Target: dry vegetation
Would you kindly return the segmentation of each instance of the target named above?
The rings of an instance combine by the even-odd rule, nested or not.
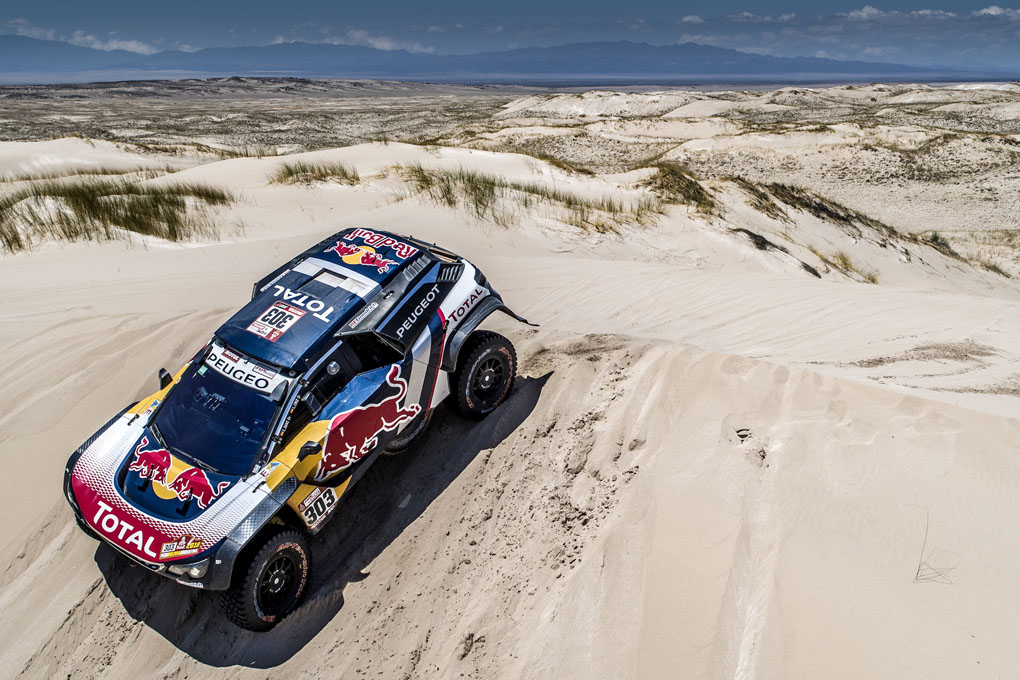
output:
[[[299,183],[310,184],[315,182],[330,181],[351,185],[360,183],[361,179],[357,171],[341,163],[330,162],[293,161],[281,163],[272,174],[269,179],[270,183],[287,184],[294,184]]]
[[[515,208],[527,211],[539,205],[551,206],[560,210],[558,217],[567,223],[585,230],[592,230],[600,233],[614,232],[625,223],[640,223],[662,212],[659,203],[650,197],[641,197],[629,203],[608,197],[587,197],[538,182],[520,182],[461,168],[456,171],[424,168],[420,164],[396,168],[410,183],[413,191],[448,207],[462,207],[480,219],[491,218],[494,222],[505,226],[516,222]]]
[[[717,210],[717,203],[710,193],[706,190],[697,177],[684,168],[672,163],[663,163],[656,166],[656,173],[644,183],[666,203],[691,205],[703,214],[711,214]]]
[[[0,245],[6,252],[15,252],[31,247],[32,243],[44,238],[69,241],[112,239],[123,231],[175,241],[217,234],[217,228],[207,212],[208,207],[228,205],[234,198],[223,190],[205,185],[181,183],[163,186],[133,183],[122,180],[92,179],[76,179],[71,181],[43,180],[0,196]]]

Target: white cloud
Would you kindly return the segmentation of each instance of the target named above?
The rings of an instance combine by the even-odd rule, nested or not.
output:
[[[775,21],[787,23],[795,20],[797,15],[794,13],[786,13],[788,14],[783,14],[777,17]]]
[[[955,13],[942,10],[924,9],[909,12],[911,16],[920,17],[943,18],[954,18],[957,16]]]
[[[683,23],[703,23],[704,21],[700,16],[696,15],[688,15],[683,17],[680,21]]]
[[[976,11],[971,14],[974,16],[1000,17],[1013,19],[1020,18],[1020,10],[1007,8],[996,5],[992,5]]]
[[[19,35],[44,40],[62,40],[78,46],[87,47],[104,51],[123,50],[144,54],[153,54],[158,50],[151,45],[137,40],[124,40],[116,38],[117,32],[113,31],[108,34],[108,39],[104,40],[81,30],[76,30],[70,37],[57,35],[55,31],[38,27],[23,19],[14,19],[5,23]]]
[[[103,40],[85,32],[78,30],[66,41],[72,44],[84,47],[106,51],[119,50],[124,50],[141,54],[154,54],[157,50],[149,44],[135,40],[123,40],[115,39]]]
[[[432,47],[423,45],[416,41],[407,41],[375,33],[361,29],[350,29],[344,36],[329,38],[322,42],[333,44],[341,44],[365,46],[387,51],[404,50],[414,53],[429,53],[433,51]]]
[[[42,29],[33,25],[25,19],[15,19],[7,22],[7,26],[13,29],[17,35],[34,38],[42,40],[52,40],[56,39],[54,31]]]
[[[860,9],[839,15],[855,20],[870,20],[885,16],[886,13],[870,5],[866,5]]]
[[[447,30],[444,27],[436,25],[431,25],[426,28],[428,33],[443,33]]]

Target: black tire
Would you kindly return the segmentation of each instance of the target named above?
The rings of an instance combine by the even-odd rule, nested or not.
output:
[[[433,413],[434,411],[430,410],[416,416],[408,426],[398,434],[399,435],[389,442],[382,453],[385,456],[393,456],[401,453],[410,448],[418,442],[426,432]]]
[[[458,367],[451,380],[454,393],[453,406],[462,416],[473,419],[484,418],[504,401],[510,392],[516,374],[517,360],[513,345],[506,337],[490,331],[476,331],[467,340],[458,357]]]
[[[275,527],[265,534],[247,562],[237,564],[234,578],[230,588],[221,594],[221,605],[228,618],[239,627],[256,632],[264,632],[272,628],[298,605],[307,587],[310,566],[309,551],[305,538],[301,533],[281,527]]]

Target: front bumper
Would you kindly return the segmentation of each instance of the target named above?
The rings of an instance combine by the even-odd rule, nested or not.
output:
[[[90,526],[80,509],[71,486],[71,473],[78,456],[74,455],[69,461],[65,470],[63,488],[65,496],[73,512],[76,523],[85,534],[109,546],[135,563],[153,572],[189,587],[212,590],[224,590],[229,587],[235,559],[241,547],[228,536],[211,549],[195,559],[173,561],[164,563],[152,563],[140,559],[107,540]],[[195,578],[189,575],[185,570],[206,561],[208,565],[200,577]],[[170,566],[178,567],[186,573],[175,573],[170,570]]]
[[[226,590],[230,585],[236,560],[241,550],[263,526],[276,516],[280,509],[297,487],[297,480],[293,477],[286,479],[278,486],[241,522],[224,538],[202,553],[186,560],[178,560],[162,563],[147,562],[127,552],[104,537],[89,524],[81,510],[72,487],[72,472],[79,457],[87,446],[83,445],[70,458],[65,469],[63,490],[78,525],[86,534],[110,546],[136,563],[151,571],[189,587],[211,590]],[[208,566],[200,577],[192,577],[187,572],[189,568],[207,560]],[[186,573],[171,572],[169,566],[176,566]]]

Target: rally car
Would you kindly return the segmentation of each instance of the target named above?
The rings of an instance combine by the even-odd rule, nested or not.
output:
[[[297,606],[307,587],[310,563],[307,535],[317,533],[336,512],[340,501],[379,455],[407,450],[426,428],[434,408],[449,397],[455,410],[470,418],[482,418],[506,399],[517,371],[515,349],[506,338],[477,326],[497,309],[520,321],[478,269],[458,255],[418,239],[356,227],[342,231],[313,246],[255,284],[250,302],[223,324],[203,348],[174,376],[160,369],[160,390],[120,413],[72,453],[65,470],[64,490],[80,528],[152,571],[192,587],[220,591],[224,611],[235,624],[254,631],[268,630]]]

